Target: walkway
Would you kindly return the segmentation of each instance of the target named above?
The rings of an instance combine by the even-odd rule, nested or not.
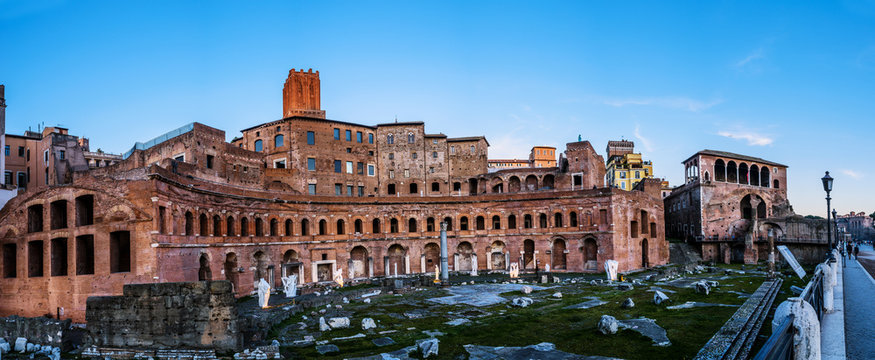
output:
[[[844,273],[844,298],[846,353],[847,359],[855,360],[860,359],[875,359],[875,301],[875,281],[856,260],[848,261]],[[860,258],[875,261],[875,251],[869,245],[861,247]]]

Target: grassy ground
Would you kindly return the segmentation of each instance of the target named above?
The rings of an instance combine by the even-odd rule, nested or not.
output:
[[[399,296],[383,295],[373,298],[371,305],[356,301],[343,307],[341,315],[351,317],[352,328],[333,330],[320,334],[314,319],[307,310],[308,321],[299,315],[293,316],[272,334],[297,341],[308,331],[319,340],[327,340],[340,348],[342,353],[330,356],[320,356],[313,345],[302,347],[283,347],[283,355],[292,359],[315,358],[337,359],[369,355],[396,350],[414,344],[415,340],[425,338],[424,330],[437,330],[447,334],[439,337],[441,358],[455,358],[467,355],[462,346],[468,344],[495,346],[523,346],[546,342],[554,343],[561,350],[577,354],[611,356],[627,359],[690,359],[738,308],[734,307],[703,307],[668,311],[664,305],[657,306],[652,303],[653,292],[646,291],[653,283],[647,283],[630,291],[619,291],[613,287],[589,285],[588,281],[593,275],[574,275],[560,275],[564,278],[579,277],[585,281],[575,284],[549,284],[550,289],[533,292],[530,296],[537,302],[526,308],[513,308],[505,303],[489,307],[477,308],[465,305],[438,305],[426,302],[428,298],[448,295],[443,290],[432,288]],[[661,287],[678,292],[667,294],[675,305],[690,301],[739,305],[747,299],[728,291],[751,294],[761,285],[764,276],[751,274],[733,275],[731,279],[722,279],[723,271],[713,273],[702,273],[691,277],[716,280],[721,284],[709,295],[696,294],[692,288]],[[668,347],[653,346],[651,340],[631,330],[623,330],[615,335],[603,335],[597,331],[597,322],[604,313],[622,320],[643,317],[656,319],[656,323],[666,329],[672,345]],[[608,304],[584,310],[562,308],[586,301],[588,296],[597,296]],[[371,317],[379,324],[376,330],[362,331],[360,325],[363,317]],[[397,344],[378,348],[370,340],[383,336],[392,338]],[[804,286],[804,280],[795,281],[787,277],[780,296],[787,297],[790,285]],[[458,317],[468,317],[474,323],[455,327],[443,324]],[[619,304],[627,297],[632,298],[636,305],[633,309],[622,309]],[[426,311],[424,318],[409,319],[403,313],[412,311]],[[363,333],[368,337],[343,341],[330,339],[358,334]],[[307,331],[299,331],[295,326],[301,320],[309,325]],[[517,291],[501,295],[509,299],[523,295]],[[550,297],[557,290],[565,295],[560,299]],[[378,335],[376,331],[396,330],[392,334]],[[720,267],[739,269],[738,264]]]

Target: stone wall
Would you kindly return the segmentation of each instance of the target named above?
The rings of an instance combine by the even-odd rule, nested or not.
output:
[[[86,319],[91,343],[100,347],[143,348],[154,349],[214,349],[219,352],[236,350],[243,344],[238,328],[236,303],[230,282],[226,281],[197,282],[124,285],[123,296],[89,297],[87,303]]]
[[[41,345],[47,345],[60,348],[64,351],[72,349],[71,341],[72,343],[71,320],[60,320],[43,317],[29,318],[14,316],[4,318],[0,318],[0,338],[5,338],[9,344],[14,344],[18,337],[26,338],[28,342]]]

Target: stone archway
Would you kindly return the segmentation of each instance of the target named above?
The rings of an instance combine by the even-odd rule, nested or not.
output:
[[[206,253],[202,253],[199,258],[198,281],[208,281],[212,280],[212,275],[211,270],[209,266],[209,258]]]
[[[369,271],[369,264],[368,253],[367,249],[363,246],[355,246],[350,252],[350,262],[349,266],[350,270],[350,274],[352,278],[359,278],[368,277]]]
[[[564,239],[554,239],[551,252],[552,258],[552,265],[551,269],[560,270],[564,270],[567,268],[567,264],[566,243]]]
[[[597,241],[592,238],[588,238],[584,240],[583,252],[584,262],[584,270],[598,270],[597,260],[598,246]]]
[[[490,247],[490,251],[489,252],[490,256],[489,261],[490,261],[492,270],[502,270],[507,269],[507,260],[505,252],[505,244],[501,241],[494,241]]]
[[[231,253],[226,254],[224,264],[224,271],[225,279],[231,282],[234,291],[236,292],[239,288],[238,267],[238,259],[236,253],[231,252]]]
[[[257,284],[262,277],[266,281],[273,286],[273,281],[272,277],[268,268],[270,261],[268,256],[262,251],[257,251],[253,256],[253,265],[255,269],[253,272],[254,284]]]
[[[386,259],[386,269],[387,275],[399,275],[406,274],[406,265],[405,261],[407,252],[402,246],[398,244],[394,244],[388,248]]]
[[[440,248],[438,244],[432,242],[425,245],[423,250],[424,262],[424,268],[421,272],[434,272],[435,266],[440,266]]]
[[[534,256],[535,246],[534,241],[530,239],[526,239],[523,243],[523,269],[533,269],[535,265],[534,262]]]
[[[457,262],[455,267],[456,271],[469,271],[473,269],[473,257],[474,251],[472,245],[466,241],[462,241],[457,247],[456,258]]]

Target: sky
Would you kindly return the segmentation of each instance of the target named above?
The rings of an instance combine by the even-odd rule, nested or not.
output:
[[[796,213],[822,215],[826,212],[821,178],[826,170],[835,178],[833,204],[840,212],[875,211],[875,194],[868,185],[875,177],[869,162],[875,126],[875,2],[721,1],[530,1],[271,2],[209,1],[0,1],[0,83],[6,84],[7,134],[56,125],[69,128],[71,134],[88,137],[92,148],[122,154],[133,145],[194,121],[225,130],[229,140],[246,127],[282,118],[282,85],[290,68],[320,70],[323,108],[330,119],[371,125],[394,121],[425,121],[427,132],[459,136],[485,135],[490,143],[489,158],[526,158],[532,145],[550,145],[562,150],[580,136],[604,156],[607,140],[629,139],[654,164],[654,173],[675,185],[683,183],[683,160],[705,148],[756,156],[788,165],[788,194]]]

